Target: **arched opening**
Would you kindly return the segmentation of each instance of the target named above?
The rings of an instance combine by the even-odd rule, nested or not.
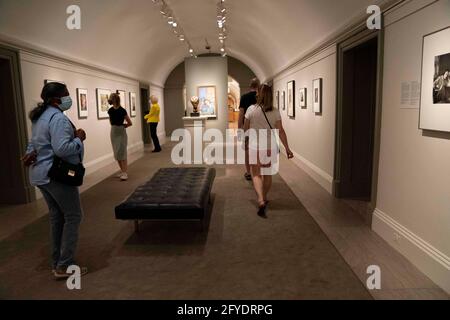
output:
[[[186,83],[185,62],[182,62],[172,70],[165,82],[164,87],[164,93],[165,123],[166,133],[169,137],[174,130],[184,127],[183,119],[187,114],[187,109],[189,109],[190,97],[187,96]],[[238,124],[240,96],[249,91],[251,80],[256,77],[255,73],[246,65],[242,62],[232,57],[228,57],[228,93],[227,106],[223,106],[228,108],[227,119],[228,128],[237,128]]]

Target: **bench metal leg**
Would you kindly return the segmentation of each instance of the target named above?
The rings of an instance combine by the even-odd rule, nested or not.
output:
[[[139,233],[139,220],[135,220],[135,233]]]

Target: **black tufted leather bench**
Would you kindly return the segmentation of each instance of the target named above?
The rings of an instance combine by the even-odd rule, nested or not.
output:
[[[210,194],[216,174],[216,170],[212,168],[169,168],[165,169],[160,169],[149,182],[141,186],[123,203],[115,208],[116,219],[123,220],[135,220],[136,233],[138,231],[138,224],[140,220],[196,220],[204,222],[206,221],[210,200]]]

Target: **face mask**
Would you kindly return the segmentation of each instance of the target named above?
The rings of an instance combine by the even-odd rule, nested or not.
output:
[[[61,105],[60,103],[59,108],[63,111],[68,111],[72,106],[72,100],[70,96],[66,96],[66,97],[59,98],[61,99]]]

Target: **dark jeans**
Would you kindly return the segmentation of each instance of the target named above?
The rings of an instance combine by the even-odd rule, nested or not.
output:
[[[158,151],[162,150],[161,149],[160,143],[159,140],[157,133],[157,131],[158,123],[150,123],[150,130],[151,136],[155,150]]]
[[[75,264],[74,257],[78,242],[79,228],[82,218],[82,212],[78,188],[61,184],[57,182],[49,182],[51,183],[39,187],[48,205],[50,216],[52,240],[52,265],[55,270],[58,267],[67,267]]]

